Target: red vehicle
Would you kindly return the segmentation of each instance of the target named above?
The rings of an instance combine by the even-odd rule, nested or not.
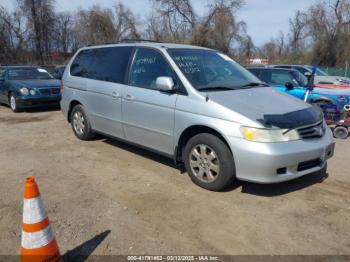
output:
[[[323,112],[325,120],[327,124],[332,130],[334,137],[340,139],[345,139],[349,136],[350,118],[350,105],[345,105],[343,109],[339,109],[336,104],[332,103],[321,103],[321,104],[316,105],[320,107]],[[320,87],[318,83],[316,85],[314,82],[315,72],[316,68],[313,68],[313,72],[310,76],[308,80],[308,88],[306,88],[305,101],[307,101],[308,97],[315,86]],[[350,88],[350,85],[341,85],[323,84],[325,88],[336,88],[338,88],[334,86],[342,86],[343,88],[347,86]]]
[[[333,134],[335,138],[344,139],[345,139],[349,136],[350,118],[350,106],[347,106],[344,110],[340,111],[336,109],[331,106],[327,106],[327,107],[323,109],[324,116],[328,126],[332,127]]]
[[[350,85],[342,85],[330,84],[318,83],[314,83],[314,86],[317,87],[323,88],[336,89],[349,89],[350,91]]]

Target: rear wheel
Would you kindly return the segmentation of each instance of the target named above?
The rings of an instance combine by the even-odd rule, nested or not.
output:
[[[346,139],[349,135],[349,131],[347,127],[342,126],[338,126],[334,128],[333,133],[334,137],[340,139]]]
[[[227,145],[219,138],[211,134],[203,133],[204,134],[199,134],[191,138],[186,145],[183,156],[186,169],[190,176],[193,182],[203,188],[214,191],[219,191],[232,184],[235,177],[235,169],[233,157]]]
[[[71,116],[71,123],[73,131],[77,138],[78,138],[85,141],[93,139],[95,136],[95,134],[91,128],[90,122],[84,109],[81,105],[77,105],[72,109]]]

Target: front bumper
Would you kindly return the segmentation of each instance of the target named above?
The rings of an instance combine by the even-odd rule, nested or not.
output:
[[[228,138],[231,149],[233,153],[236,169],[236,175],[237,179],[259,183],[277,183],[295,179],[302,176],[319,171],[325,167],[327,159],[333,156],[334,150],[334,145],[331,132],[328,127],[325,134],[322,138],[302,140],[279,143],[260,143],[248,141],[242,138],[232,137]]]
[[[40,107],[55,106],[59,106],[61,98],[61,95],[54,95],[56,96],[51,95],[53,96],[39,97],[17,97],[16,100],[18,109],[35,108]]]

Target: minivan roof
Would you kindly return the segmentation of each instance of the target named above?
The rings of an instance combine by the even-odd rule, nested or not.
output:
[[[145,42],[135,42],[129,43],[127,42],[123,43],[109,44],[95,45],[83,47],[82,49],[101,48],[105,47],[109,47],[128,46],[147,47],[161,48],[172,49],[194,49],[213,50],[208,48],[186,44],[165,43],[152,42],[149,42],[143,41]]]

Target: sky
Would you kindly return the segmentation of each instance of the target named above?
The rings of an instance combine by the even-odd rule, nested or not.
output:
[[[280,31],[287,32],[289,24],[289,18],[293,16],[296,10],[305,10],[316,0],[246,0],[244,5],[237,14],[238,15],[238,19],[246,22],[248,26],[248,33],[252,38],[255,45],[260,46],[274,37],[278,36]],[[80,7],[86,8],[96,4],[109,8],[113,6],[117,1],[121,2],[142,18],[152,11],[152,7],[149,0],[56,0],[56,6],[58,11],[69,11],[74,10]],[[195,12],[199,14],[204,14],[206,4],[211,0],[192,0]],[[11,8],[15,5],[16,0],[0,0],[0,5]]]

